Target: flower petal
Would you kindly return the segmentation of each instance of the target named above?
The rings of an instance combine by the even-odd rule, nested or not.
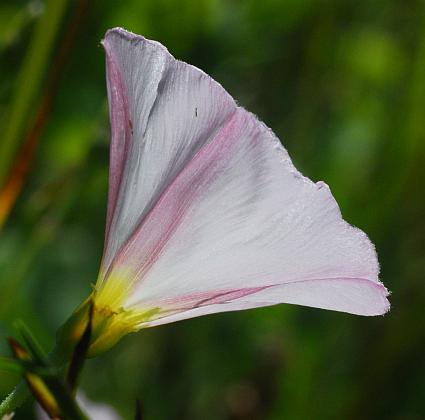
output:
[[[112,134],[107,226],[106,231],[106,245],[102,272],[106,271],[113,257],[170,183],[203,144],[209,141],[215,131],[237,107],[225,90],[197,68],[175,60],[161,44],[119,29],[108,30],[103,42],[107,59],[107,76]]]
[[[387,291],[378,279],[379,268],[374,247],[365,234],[345,222],[326,184],[312,182],[295,169],[286,151],[272,132],[252,114],[237,106],[220,85],[196,68],[175,60],[167,52],[167,74],[163,75],[148,117],[136,122],[131,151],[127,159],[111,229],[118,238],[119,247],[110,232],[107,248],[111,256],[120,248],[104,279],[126,278],[132,283],[132,291],[125,303],[126,307],[160,308],[153,319],[140,326],[150,326],[209,313],[236,310],[282,303],[292,303],[366,315],[384,314],[388,309]],[[157,44],[120,30],[114,30],[107,33],[105,44],[115,45],[113,50],[121,67],[121,73],[129,73],[134,79],[124,77],[131,110],[146,106],[135,85],[147,85],[151,77],[149,66],[135,67],[134,62],[142,63],[142,55],[166,54]],[[135,110],[130,115],[140,115]]]
[[[150,321],[142,323],[141,328],[151,327],[209,314],[270,306],[281,303],[295,304],[332,310],[338,310],[344,312],[368,316],[381,315],[389,310],[389,303],[386,298],[387,292],[384,285],[361,279],[345,279],[327,279],[321,280],[317,279],[295,282],[263,288],[258,292],[248,294],[243,298],[213,303],[208,302],[191,308],[180,308],[164,312]]]

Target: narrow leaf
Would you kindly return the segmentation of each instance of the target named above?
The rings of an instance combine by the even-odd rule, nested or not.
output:
[[[13,338],[9,338],[9,343],[16,358],[24,369],[24,377],[29,389],[41,406],[52,419],[60,419],[64,418],[74,420],[85,420],[86,418],[79,408],[68,388],[56,374],[54,370],[50,370],[45,366],[41,366],[32,359],[31,355],[18,341]]]
[[[61,418],[61,413],[60,408],[56,400],[46,385],[43,379],[42,379],[37,375],[27,371],[23,374],[29,388],[36,399],[51,418]],[[22,362],[31,362],[32,360],[31,356],[28,352],[18,341],[11,337],[8,340],[13,353],[18,360]]]
[[[15,323],[15,327],[19,332],[32,357],[38,364],[46,365],[47,361],[47,355],[28,327],[22,320],[17,320]]]

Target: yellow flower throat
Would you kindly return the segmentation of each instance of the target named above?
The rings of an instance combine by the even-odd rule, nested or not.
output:
[[[82,336],[88,324],[90,308],[93,304],[92,321],[92,329],[91,342],[88,353],[89,358],[94,356],[108,349],[118,342],[123,336],[141,329],[141,324],[149,320],[151,317],[159,312],[159,308],[155,308],[144,310],[140,308],[128,309],[123,307],[123,304],[130,291],[128,286],[129,282],[116,278],[110,278],[105,283],[96,288],[92,293],[77,309],[71,317],[59,332],[58,339],[58,346],[69,351],[74,348],[76,344]]]

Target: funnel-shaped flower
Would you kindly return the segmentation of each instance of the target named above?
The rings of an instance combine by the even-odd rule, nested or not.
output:
[[[105,247],[99,276],[92,297],[95,307],[94,327],[102,325],[96,346],[103,349],[127,332],[207,314],[285,303],[297,304],[363,315],[378,315],[388,311],[387,291],[378,279],[379,268],[374,247],[364,233],[345,222],[327,185],[322,182],[314,183],[297,171],[287,153],[272,131],[253,115],[237,105],[223,87],[199,69],[173,58],[163,45],[120,29],[108,30],[103,42],[106,52],[107,79],[112,133]]]

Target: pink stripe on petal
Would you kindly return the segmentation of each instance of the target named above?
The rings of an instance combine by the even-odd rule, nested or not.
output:
[[[160,313],[167,312],[162,309],[165,308],[165,310],[176,311],[187,310],[209,305],[228,302],[256,293],[272,286],[260,286],[258,287],[251,287],[229,290],[201,291],[179,296],[174,298],[167,298],[156,300],[150,304],[153,306],[159,306],[161,309]],[[148,307],[150,302],[145,302]]]
[[[111,181],[110,203],[112,211],[108,211],[108,226],[99,282],[103,281],[112,261],[170,184],[202,146],[212,138],[217,130],[234,112],[236,105],[233,100],[218,83],[197,68],[175,60],[161,44],[130,33],[122,29],[117,28],[107,31],[103,42],[107,53],[107,68],[115,77],[108,76],[108,87],[122,93],[122,98],[129,115],[122,117],[119,107],[116,116],[112,106],[111,119],[116,118],[127,131],[131,140],[125,146],[127,150],[122,165],[121,180],[116,191]],[[111,153],[111,177],[116,166],[120,167],[121,156]]]
[[[219,301],[212,301],[207,304],[195,306],[191,308],[161,311],[151,320],[141,324],[140,328],[152,327],[205,315],[217,313],[243,310],[276,305],[282,303],[293,304],[340,311],[354,314],[370,316],[382,315],[389,311],[390,307],[387,297],[388,293],[387,289],[382,285],[366,279],[342,278],[340,279],[319,279],[291,282],[293,283],[271,285],[236,298]],[[363,308],[359,308],[356,294],[360,293],[364,302]],[[336,289],[336,294],[332,293],[332,288]]]
[[[219,173],[222,168],[226,166],[227,162],[240,139],[236,134],[239,133],[241,124],[244,124],[244,114],[236,111],[216,134],[210,142],[203,146],[169,186],[120,251],[111,266],[111,271],[107,273],[106,277],[117,267],[125,267],[133,272],[134,279],[141,278],[157,259],[173,234],[178,228],[195,200],[208,186]]]
[[[105,41],[107,82],[108,92],[108,99],[110,106],[111,135],[110,154],[109,184],[107,214],[105,238],[105,246],[108,242],[108,238],[114,212],[118,198],[120,186],[122,179],[131,137],[132,123],[128,105],[128,96],[119,67],[114,58],[113,53]]]

